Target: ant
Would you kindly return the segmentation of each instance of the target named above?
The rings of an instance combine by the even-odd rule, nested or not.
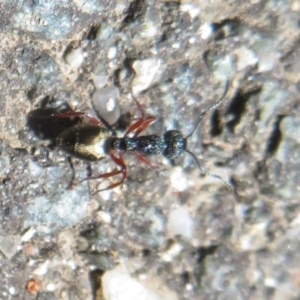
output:
[[[80,112],[70,111],[52,114],[51,117],[60,118],[78,118],[80,122],[66,129],[58,136],[57,140],[59,147],[72,156],[91,161],[98,161],[109,155],[112,161],[120,168],[114,171],[96,176],[87,178],[81,181],[93,179],[108,178],[117,175],[121,175],[121,180],[111,184],[107,187],[96,191],[95,194],[101,191],[112,189],[123,184],[127,177],[127,169],[124,161],[123,156],[126,151],[134,152],[139,161],[151,167],[156,167],[144,156],[158,155],[162,155],[172,162],[179,157],[185,152],[192,156],[201,172],[206,175],[216,178],[225,184],[228,188],[232,190],[232,186],[228,182],[218,175],[208,173],[200,164],[197,158],[191,151],[187,149],[187,140],[192,136],[202,119],[208,111],[217,107],[222,103],[227,93],[229,84],[227,80],[224,91],[218,102],[213,105],[201,113],[192,132],[185,137],[177,130],[168,130],[162,136],[154,135],[147,135],[141,136],[139,135],[157,119],[153,116],[145,117],[144,111],[140,103],[134,98],[135,103],[140,114],[140,118],[136,122],[129,126],[121,138],[116,137],[116,133],[112,128],[101,116],[93,117],[84,112]]]

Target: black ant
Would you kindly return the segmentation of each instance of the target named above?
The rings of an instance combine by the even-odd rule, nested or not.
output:
[[[141,162],[151,167],[155,167],[145,156],[157,155],[161,154],[172,162],[179,157],[185,152],[192,156],[201,172],[205,175],[212,176],[223,182],[228,188],[232,189],[232,186],[220,176],[208,173],[200,164],[195,155],[187,149],[187,139],[192,136],[200,122],[208,111],[215,108],[221,104],[227,93],[229,84],[226,82],[225,90],[217,103],[208,108],[207,110],[201,113],[192,132],[184,138],[179,130],[168,130],[162,136],[152,135],[138,136],[157,119],[153,116],[145,117],[143,109],[139,102],[134,98],[136,105],[141,116],[136,122],[129,126],[125,132],[124,136],[120,138],[116,137],[115,131],[107,123],[104,119],[93,117],[84,112],[77,112],[71,111],[52,114],[51,116],[57,118],[78,118],[81,122],[66,129],[59,135],[57,139],[59,147],[72,156],[91,161],[98,161],[109,155],[112,160],[119,168],[118,170],[85,179],[83,180],[107,178],[117,175],[122,176],[120,181],[112,184],[105,188],[96,191],[95,193],[106,190],[112,189],[123,184],[127,177],[127,169],[124,161],[123,156],[126,151],[132,151]]]

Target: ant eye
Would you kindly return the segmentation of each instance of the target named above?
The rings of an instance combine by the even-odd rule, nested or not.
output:
[[[170,130],[165,133],[163,137],[166,145],[166,147],[163,153],[164,156],[170,159],[175,159],[177,158],[185,151],[186,147],[186,140],[179,131],[175,130]]]

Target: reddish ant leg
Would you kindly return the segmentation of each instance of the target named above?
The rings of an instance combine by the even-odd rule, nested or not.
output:
[[[135,132],[133,136],[135,137],[137,136],[148,127],[154,122],[155,122],[156,118],[152,116],[151,116],[144,120],[144,121]]]
[[[142,106],[141,105],[135,97],[133,97],[136,104],[138,110],[140,114],[142,119],[146,118],[145,117],[144,111]]]
[[[127,128],[126,133],[125,131],[124,137],[125,137],[129,136],[127,135],[134,131],[138,128],[140,127],[144,120],[143,119],[139,119],[139,120]]]
[[[141,119],[139,120],[135,123],[130,126],[126,131],[124,135],[124,137],[125,137],[129,136],[127,135],[133,132],[133,137],[135,137],[144,130],[151,124],[156,120],[156,118],[151,116],[145,119]],[[134,132],[135,131],[137,132]]]
[[[87,180],[91,180],[103,178],[108,178],[122,173],[122,170],[117,170],[103,174],[101,174],[97,176],[90,177],[80,180],[80,182],[86,181]]]
[[[114,171],[109,173],[103,174],[93,178],[93,179],[104,178],[110,177],[115,175],[122,174],[122,177],[120,181],[110,185],[107,187],[103,189],[100,189],[94,192],[93,195],[94,195],[99,192],[112,189],[119,186],[123,184],[127,177],[127,169],[125,164],[123,160],[123,152],[119,154],[119,157],[115,156],[114,152],[112,152],[111,151],[110,156],[114,163],[121,167],[121,170]]]
[[[153,168],[157,168],[159,167],[158,165],[154,164],[149,160],[140,154],[141,153],[135,152],[136,157],[140,160],[138,161],[140,161],[148,166]]]
[[[138,120],[127,129],[124,135],[124,137],[127,137],[129,134],[134,132],[133,137],[135,137],[137,136],[151,124],[156,120],[156,118],[151,116],[152,117],[145,118],[145,114],[143,108],[137,99],[133,96],[133,98],[136,104],[138,110],[141,116]]]
[[[138,110],[141,116],[140,119],[144,119],[145,117],[144,111],[142,106],[138,101],[133,95],[133,93],[131,89],[131,94],[134,100]]]
[[[53,117],[62,118],[82,117],[83,119],[84,117],[87,118],[89,123],[97,126],[104,127],[102,123],[96,118],[89,115],[85,112],[79,112],[69,111],[71,112],[66,112],[54,114],[50,115]]]

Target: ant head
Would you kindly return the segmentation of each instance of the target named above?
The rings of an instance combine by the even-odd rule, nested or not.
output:
[[[175,159],[181,156],[184,151],[185,153],[186,149],[186,138],[183,137],[180,131],[174,130],[168,130],[163,136],[166,146],[166,147],[163,152],[163,155],[171,160]]]

